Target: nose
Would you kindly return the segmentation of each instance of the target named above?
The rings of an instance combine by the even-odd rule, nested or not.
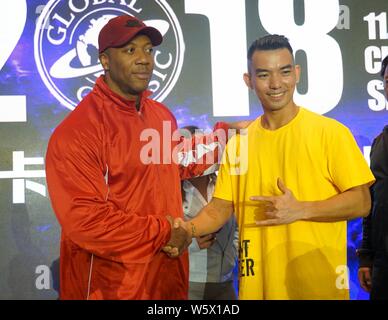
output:
[[[149,64],[151,62],[152,56],[150,55],[146,52],[142,50],[138,50],[137,59],[136,58],[136,63],[141,64]]]
[[[270,79],[270,83],[269,84],[271,89],[277,89],[281,87],[281,79],[280,75],[276,74],[272,74],[274,75],[271,75]]]

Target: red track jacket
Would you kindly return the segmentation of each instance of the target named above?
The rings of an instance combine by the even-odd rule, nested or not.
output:
[[[217,155],[220,147],[216,138],[206,143],[214,146],[199,152],[188,152],[179,154],[185,165],[178,165],[172,158],[175,150],[181,150],[180,141],[175,141],[171,135],[177,128],[176,119],[165,106],[148,98],[149,92],[145,92],[141,97],[139,113],[135,107],[134,102],[124,99],[109,89],[101,75],[93,90],[56,129],[50,139],[46,157],[46,168],[48,189],[54,211],[62,228],[60,262],[60,299],[186,299],[188,287],[188,258],[187,251],[177,259],[171,259],[160,250],[170,238],[170,225],[165,216],[183,217],[179,180],[200,174],[212,164],[195,164],[192,160],[201,156],[210,157],[216,155],[214,161],[218,161]]]

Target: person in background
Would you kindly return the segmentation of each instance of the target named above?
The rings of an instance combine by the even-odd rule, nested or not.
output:
[[[238,253],[238,230],[236,221],[234,215],[219,231],[199,237],[194,238],[189,248],[189,300],[236,300],[236,291],[234,287],[234,269],[236,265]],[[182,196],[184,217],[189,220],[195,217],[200,210],[211,200],[213,194],[217,176],[213,172],[212,174],[189,179],[182,181]],[[188,130],[193,135],[201,134],[201,130],[195,126],[187,126],[182,129]]]
[[[370,214],[363,219],[363,235],[361,247],[357,251],[359,259],[359,265],[358,276],[361,287],[365,290],[370,293],[370,300],[388,300],[388,124],[383,129],[383,131],[373,140],[370,156],[370,167],[376,179],[376,181],[370,189],[372,198],[372,208]],[[388,100],[388,55],[383,60],[380,74],[383,79],[385,95]]]

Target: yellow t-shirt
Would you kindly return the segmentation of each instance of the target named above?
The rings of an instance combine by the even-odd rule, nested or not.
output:
[[[227,146],[217,180],[214,196],[233,202],[240,231],[240,252],[239,293],[240,299],[349,299],[346,241],[347,237],[346,222],[323,223],[299,221],[288,225],[257,227],[254,220],[264,218],[263,211],[257,203],[248,199],[255,195],[267,196],[280,195],[281,191],[277,188],[277,178],[280,177],[298,200],[305,201],[324,200],[356,186],[371,182],[374,178],[349,129],[334,120],[300,108],[296,117],[286,125],[276,130],[267,130],[262,127],[260,118],[256,119],[248,128],[248,134],[232,137]]]

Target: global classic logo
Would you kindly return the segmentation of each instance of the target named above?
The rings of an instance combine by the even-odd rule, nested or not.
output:
[[[161,102],[167,97],[177,82],[183,65],[185,46],[182,31],[177,17],[165,0],[118,1],[108,0],[84,0],[80,1],[68,0],[51,0],[46,5],[37,22],[34,37],[34,56],[38,71],[44,83],[48,89],[59,102],[72,111],[82,98],[91,91],[97,78],[103,73],[103,69],[98,59],[98,35],[101,29],[110,19],[123,14],[131,15],[143,20],[145,24],[157,28],[162,34],[164,39],[162,44],[155,48],[154,54],[155,64],[153,75],[148,88],[153,92],[152,98]]]

